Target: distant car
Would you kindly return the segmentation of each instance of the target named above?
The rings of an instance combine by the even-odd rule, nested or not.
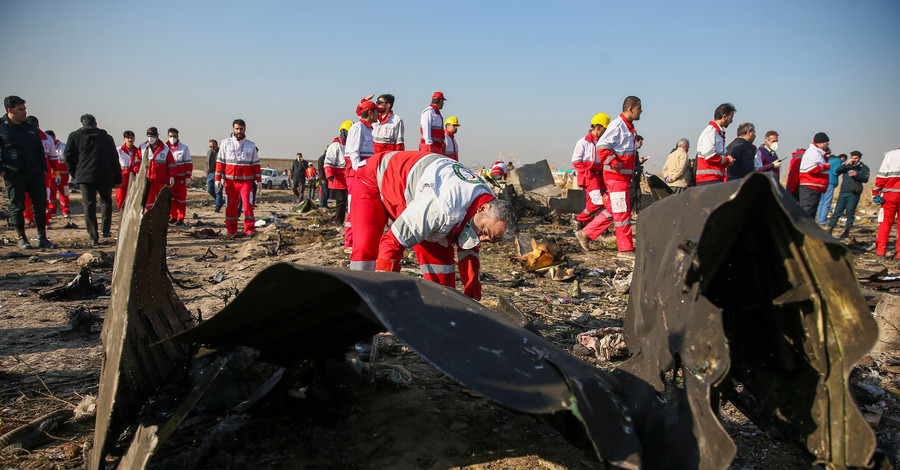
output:
[[[261,170],[262,174],[262,185],[264,188],[271,189],[277,187],[281,189],[288,189],[288,177],[282,174],[277,170],[269,168],[264,168]]]

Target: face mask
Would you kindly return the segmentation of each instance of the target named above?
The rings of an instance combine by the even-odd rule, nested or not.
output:
[[[776,151],[778,147],[778,142],[774,142],[769,145],[769,146],[772,151]]]
[[[148,142],[152,145],[156,144],[158,140],[157,137],[149,136],[148,137]]]
[[[168,141],[169,141],[170,144],[174,145],[177,143],[178,139],[175,137],[169,137]]]

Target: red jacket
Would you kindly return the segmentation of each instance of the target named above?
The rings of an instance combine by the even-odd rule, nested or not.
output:
[[[830,166],[825,159],[825,152],[819,148],[813,143],[806,151],[801,159],[799,170],[799,185],[813,189],[820,193],[824,193],[828,187]]]
[[[217,157],[215,181],[226,179],[238,181],[255,181],[261,184],[261,166],[255,143],[246,138],[239,140],[232,136],[221,141]]]
[[[168,185],[171,178],[176,177],[176,166],[174,158],[172,154],[164,143],[159,142],[155,150],[145,143],[141,145],[142,153],[142,159],[149,165],[147,175],[148,181]]]
[[[606,131],[598,140],[596,145],[598,159],[603,163],[603,181],[615,180],[620,181],[632,181],[636,153],[635,130],[632,124],[621,114],[612,121]],[[621,169],[614,168],[621,163]]]

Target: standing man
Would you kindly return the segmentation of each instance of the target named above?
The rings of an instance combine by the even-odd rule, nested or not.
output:
[[[724,103],[717,107],[714,113],[714,118],[702,132],[698,140],[697,150],[698,152],[696,178],[697,186],[725,181],[726,175],[726,168],[735,161],[732,157],[726,156],[725,129],[733,122],[733,118],[736,111],[735,107],[729,103]]]
[[[39,237],[38,246],[42,248],[52,248],[56,246],[46,238],[46,190],[45,173],[49,170],[37,127],[26,122],[27,113],[24,99],[12,94],[4,99],[5,114],[0,120],[0,172],[3,176],[10,203],[11,218],[18,237],[18,248],[23,249],[32,248],[25,233],[24,211],[26,194],[34,203],[35,222]]]
[[[245,136],[246,123],[241,119],[234,119],[233,124],[233,132],[231,136],[221,141],[217,159],[215,179],[217,191],[224,187],[226,209],[225,210],[227,238],[232,239],[237,235],[237,222],[239,218],[239,203],[243,208],[244,217],[243,222],[244,235],[251,236],[255,231],[255,221],[252,197],[254,180],[257,185],[261,185],[261,167],[256,145]]]
[[[129,185],[129,178],[130,174],[137,175],[140,169],[141,155],[141,150],[134,145],[135,139],[135,135],[133,131],[127,130],[123,134],[123,145],[117,148],[118,158],[121,174],[121,183],[115,193],[117,205],[117,210],[121,212],[127,193],[127,189]]]
[[[115,141],[105,130],[98,128],[96,119],[90,114],[81,115],[81,123],[83,127],[71,133],[67,140],[65,153],[68,166],[75,180],[80,186],[84,204],[84,220],[91,246],[99,246],[99,237],[96,214],[98,194],[100,199],[102,233],[105,238],[111,237],[111,221],[112,205],[111,194],[113,187],[118,188],[122,177],[115,148]]]
[[[56,149],[57,163],[56,161],[59,178],[58,184],[54,179],[54,183],[50,188],[50,198],[51,204],[58,199],[63,218],[70,218],[70,201],[69,197],[70,191],[68,186],[69,180],[69,174],[68,167],[64,158],[64,152],[65,144],[58,140],[53,130],[49,130],[45,133],[52,138]],[[55,213],[55,210],[51,210],[50,213]]]
[[[816,219],[819,224],[824,226],[828,221],[827,216],[831,209],[835,189],[839,182],[839,177],[836,171],[847,159],[847,155],[834,156],[828,151],[826,157],[830,166],[828,186],[820,199],[816,215]]]
[[[757,150],[753,143],[756,137],[755,126],[751,123],[742,123],[738,128],[738,137],[729,144],[726,148],[726,155],[730,156],[735,162],[727,168],[727,179],[730,181],[739,179],[755,171],[755,162]]]
[[[815,217],[821,196],[826,190],[828,183],[830,166],[825,157],[829,142],[828,136],[823,131],[814,135],[813,142],[803,155],[799,169],[799,201],[801,206],[810,217]]]
[[[869,168],[861,162],[861,152],[853,150],[847,162],[835,169],[835,173],[843,176],[836,206],[828,225],[830,235],[832,233],[842,215],[846,216],[845,229],[839,238],[847,238],[854,221],[856,208],[863,190],[863,184],[869,181]]]
[[[169,222],[179,226],[184,225],[184,220],[186,213],[186,207],[187,187],[190,182],[192,175],[193,167],[189,149],[184,143],[179,140],[179,131],[174,128],[168,128],[168,138],[166,145],[172,153],[176,166],[175,183],[173,187],[173,198],[170,213],[170,218]]]
[[[462,164],[441,155],[426,151],[379,153],[372,157],[371,163],[360,169],[351,211],[356,229],[355,242],[351,258],[351,269],[399,272],[405,248],[414,247],[423,278],[455,289],[456,284],[456,263],[454,259],[454,244],[457,248],[459,272],[465,295],[477,300],[481,298],[479,247],[482,242],[495,242],[510,238],[515,231],[516,215],[509,202],[496,199],[487,184]],[[385,234],[388,217],[395,220]]]
[[[876,254],[882,256],[886,255],[889,238],[900,204],[900,148],[887,152],[877,174],[875,184],[873,188],[873,200],[876,204],[881,205],[883,213],[879,223],[876,239]],[[900,259],[900,218],[898,222],[897,241],[895,245],[896,259]]]
[[[674,192],[676,194],[684,192],[688,186],[690,175],[690,164],[688,156],[689,142],[686,138],[681,138],[676,142],[676,147],[668,156],[663,168],[662,172],[664,180]]]
[[[319,182],[319,207],[326,208],[329,197],[329,188],[327,179],[325,174],[324,163],[326,155],[324,152],[317,161],[316,166],[316,171]]]
[[[772,173],[776,182],[780,182],[780,169],[781,163],[776,153],[778,142],[778,138],[779,134],[775,131],[769,130],[765,135],[765,140],[763,145],[757,149],[757,155],[754,164],[757,171]]]
[[[374,152],[397,151],[405,150],[404,137],[404,124],[401,118],[393,113],[392,109],[395,99],[394,95],[388,94],[382,94],[377,99],[375,103],[377,107],[382,109],[377,120],[373,125],[372,131],[374,148]],[[375,95],[369,95],[362,100],[369,100]]]
[[[296,198],[296,202],[299,203],[304,199],[304,194],[306,186],[306,171],[309,165],[303,158],[302,153],[298,152],[295,159],[292,163],[291,172],[292,191]]]
[[[173,186],[175,182],[175,176],[177,172],[174,158],[168,147],[158,139],[158,131],[156,127],[150,127],[147,131],[147,141],[141,145],[142,157],[142,162],[148,166],[147,177],[149,184],[149,188],[145,205],[146,210],[150,210],[153,206],[159,193],[163,187],[169,186]]]
[[[459,161],[458,146],[455,138],[455,134],[458,130],[459,126],[459,122],[456,116],[449,116],[445,123],[445,149],[443,154],[449,158]]]
[[[640,119],[642,112],[641,100],[635,96],[627,96],[623,103],[623,112],[611,122],[606,132],[597,141],[597,154],[603,165],[603,179],[609,192],[610,208],[614,221],[617,246],[620,256],[628,258],[634,258],[634,248],[631,221],[631,205],[629,197],[629,185],[632,177],[636,156],[636,134],[633,122]]]
[[[206,165],[207,179],[207,190],[215,202],[214,212],[220,212],[222,206],[224,202],[223,192],[216,189],[215,180],[215,171],[217,155],[219,150],[218,141],[211,139],[209,142],[209,149],[207,155]]]
[[[345,148],[345,160],[347,167],[345,175],[348,193],[348,207],[352,199],[355,187],[355,173],[362,167],[366,165],[366,160],[374,154],[374,143],[372,133],[373,124],[377,121],[381,109],[374,103],[368,100],[363,100],[357,107],[356,113],[361,118],[349,128]],[[352,228],[350,212],[348,209],[345,225],[345,252],[350,252],[353,245]]]
[[[421,137],[419,150],[433,152],[431,153],[443,154],[445,137],[443,119],[440,111],[443,107],[445,98],[442,92],[435,92],[432,97],[431,104],[425,108],[420,117],[420,131]]]
[[[632,206],[636,214],[642,210],[642,202],[641,198],[642,194],[641,187],[641,182],[643,174],[643,163],[650,157],[640,157],[639,150],[642,146],[644,140],[642,136],[636,134],[635,139],[636,146],[635,157],[635,165],[629,188],[630,195],[630,199],[632,202]]]
[[[326,149],[323,162],[324,174],[330,198],[335,199],[335,208],[334,223],[339,224],[346,222],[347,202],[347,187],[345,175],[346,166],[345,155],[345,145],[348,129],[352,126],[352,122],[348,120],[341,124],[339,128],[339,134]]]
[[[596,144],[598,140],[604,133],[610,122],[610,117],[604,113],[597,113],[590,122],[590,129],[586,136],[576,142],[571,161],[577,172],[577,185],[583,189],[586,195],[585,208],[575,219],[575,236],[584,251],[589,251],[590,241],[595,239],[611,225],[613,221],[612,216],[605,207],[609,203],[607,191],[603,178],[603,166],[596,152]],[[598,215],[600,222],[596,224],[592,223]]]

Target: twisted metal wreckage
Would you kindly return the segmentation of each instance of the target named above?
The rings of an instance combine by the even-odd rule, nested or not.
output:
[[[144,178],[135,179],[126,203],[116,261],[112,298],[103,333],[104,356],[94,448],[87,468],[99,468],[123,431],[135,423],[138,409],[159,386],[188,364],[190,346],[203,345],[223,352],[240,345],[258,349],[261,360],[288,367],[309,359],[343,355],[350,346],[386,329],[450,378],[505,407],[549,418],[572,440],[592,447],[599,459],[622,468],[727,468],[737,449],[717,419],[719,396],[731,401],[762,430],[776,429],[815,461],[836,468],[869,466],[875,450],[875,437],[848,393],[849,370],[876,342],[877,329],[859,289],[847,249],[815,226],[788,194],[767,176],[753,175],[740,181],[698,188],[661,200],[643,212],[638,225],[639,243],[625,326],[628,348],[634,355],[612,372],[595,368],[543,338],[515,308],[495,312],[452,290],[406,275],[276,264],[259,273],[233,302],[212,318],[195,326],[166,278],[164,253],[168,195],[164,192],[154,208],[143,214]],[[160,428],[139,426],[122,464],[141,469],[178,421]],[[318,295],[314,298],[276,295],[298,285]],[[265,299],[264,311],[255,306]]]

